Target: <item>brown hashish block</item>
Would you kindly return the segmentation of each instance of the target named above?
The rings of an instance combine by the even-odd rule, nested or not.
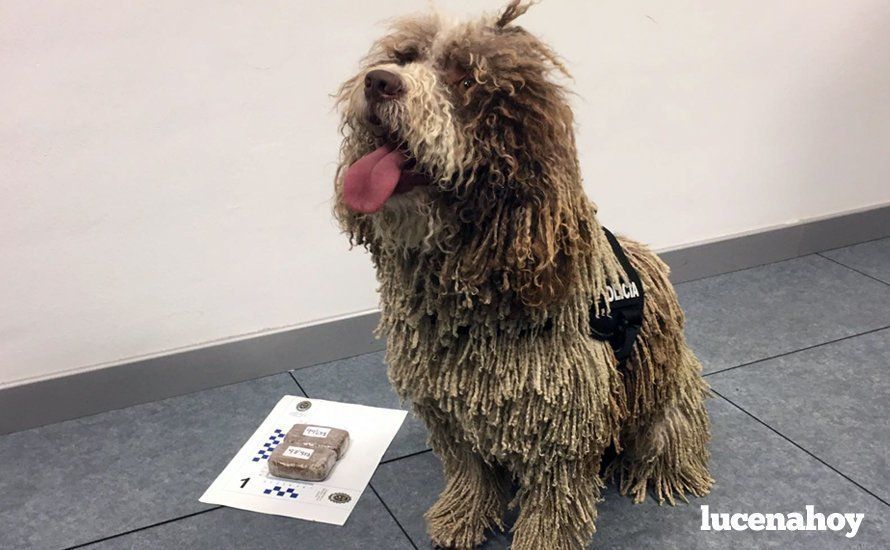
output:
[[[289,442],[285,440],[273,452],[268,460],[269,472],[274,476],[297,480],[312,481],[321,481],[327,478],[336,461],[336,451],[324,446],[314,446],[302,445],[298,442]]]
[[[345,454],[349,441],[349,435],[348,431],[331,427],[306,424],[295,424],[288,432],[284,440],[285,444],[315,447],[321,446],[329,448],[335,452],[338,461]]]

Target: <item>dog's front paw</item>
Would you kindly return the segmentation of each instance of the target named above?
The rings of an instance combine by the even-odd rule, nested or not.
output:
[[[428,533],[433,543],[440,548],[467,550],[480,546],[485,540],[485,531],[494,528],[504,529],[501,518],[503,512],[502,500],[491,495],[462,495],[463,498],[457,498],[445,491],[425,515]]]

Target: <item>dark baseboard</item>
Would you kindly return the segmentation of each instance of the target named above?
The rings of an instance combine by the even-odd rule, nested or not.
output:
[[[7,388],[0,390],[0,435],[48,424],[261,377],[382,349],[384,344],[372,335],[379,319],[379,312],[372,312],[344,319],[262,335],[123,364]]]
[[[880,238],[890,236],[890,204],[874,208],[841,214],[763,230],[727,238],[688,245],[658,252],[660,256],[671,268],[671,282],[679,283],[766,264]]]
[[[0,434],[17,431],[274,374],[382,349],[383,343],[372,336],[380,313],[368,313],[356,316],[270,334],[266,334],[128,363],[0,389]],[[734,271],[870,240],[890,236],[890,205],[838,215],[664,251],[660,255],[672,267],[672,280],[676,283]]]

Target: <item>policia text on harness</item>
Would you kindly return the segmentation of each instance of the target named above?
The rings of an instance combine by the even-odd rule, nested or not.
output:
[[[612,249],[627,277],[628,283],[618,282],[607,286],[607,299],[610,309],[609,313],[597,316],[595,308],[590,309],[590,329],[592,338],[609,342],[613,349],[618,362],[618,369],[623,370],[632,352],[635,341],[642,325],[644,302],[644,289],[638,274],[628,259],[615,236],[608,229],[602,228]]]

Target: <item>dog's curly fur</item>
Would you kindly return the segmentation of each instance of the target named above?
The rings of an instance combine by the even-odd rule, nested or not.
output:
[[[566,69],[548,47],[514,22],[529,6],[513,0],[499,16],[450,25],[434,14],[401,19],[374,45],[357,75],[343,84],[337,99],[343,115],[343,142],[336,186],[335,214],[353,243],[367,247],[377,268],[383,313],[379,331],[386,336],[390,380],[429,428],[431,446],[443,462],[447,486],[426,516],[431,540],[443,547],[471,548],[482,543],[486,529],[501,526],[505,508],[519,504],[512,547],[526,550],[579,548],[591,538],[603,477],[617,476],[622,492],[641,502],[650,488],[660,500],[708,493],[712,480],[707,469],[709,424],[703,402],[708,390],[699,363],[682,336],[684,319],[664,263],[641,244],[622,238],[622,243],[646,290],[644,324],[626,369],[619,372],[611,346],[589,336],[589,310],[607,308],[606,284],[626,279],[596,219],[596,209],[583,192],[567,93],[552,77]],[[378,213],[362,214],[351,211],[342,199],[344,173],[351,164],[381,144],[367,120],[373,113],[429,180],[429,184],[391,198]],[[405,86],[404,97],[370,105],[362,94],[364,77],[374,68],[398,74]],[[610,445],[619,452],[604,465],[604,453]],[[519,488],[511,500],[511,482]]]

